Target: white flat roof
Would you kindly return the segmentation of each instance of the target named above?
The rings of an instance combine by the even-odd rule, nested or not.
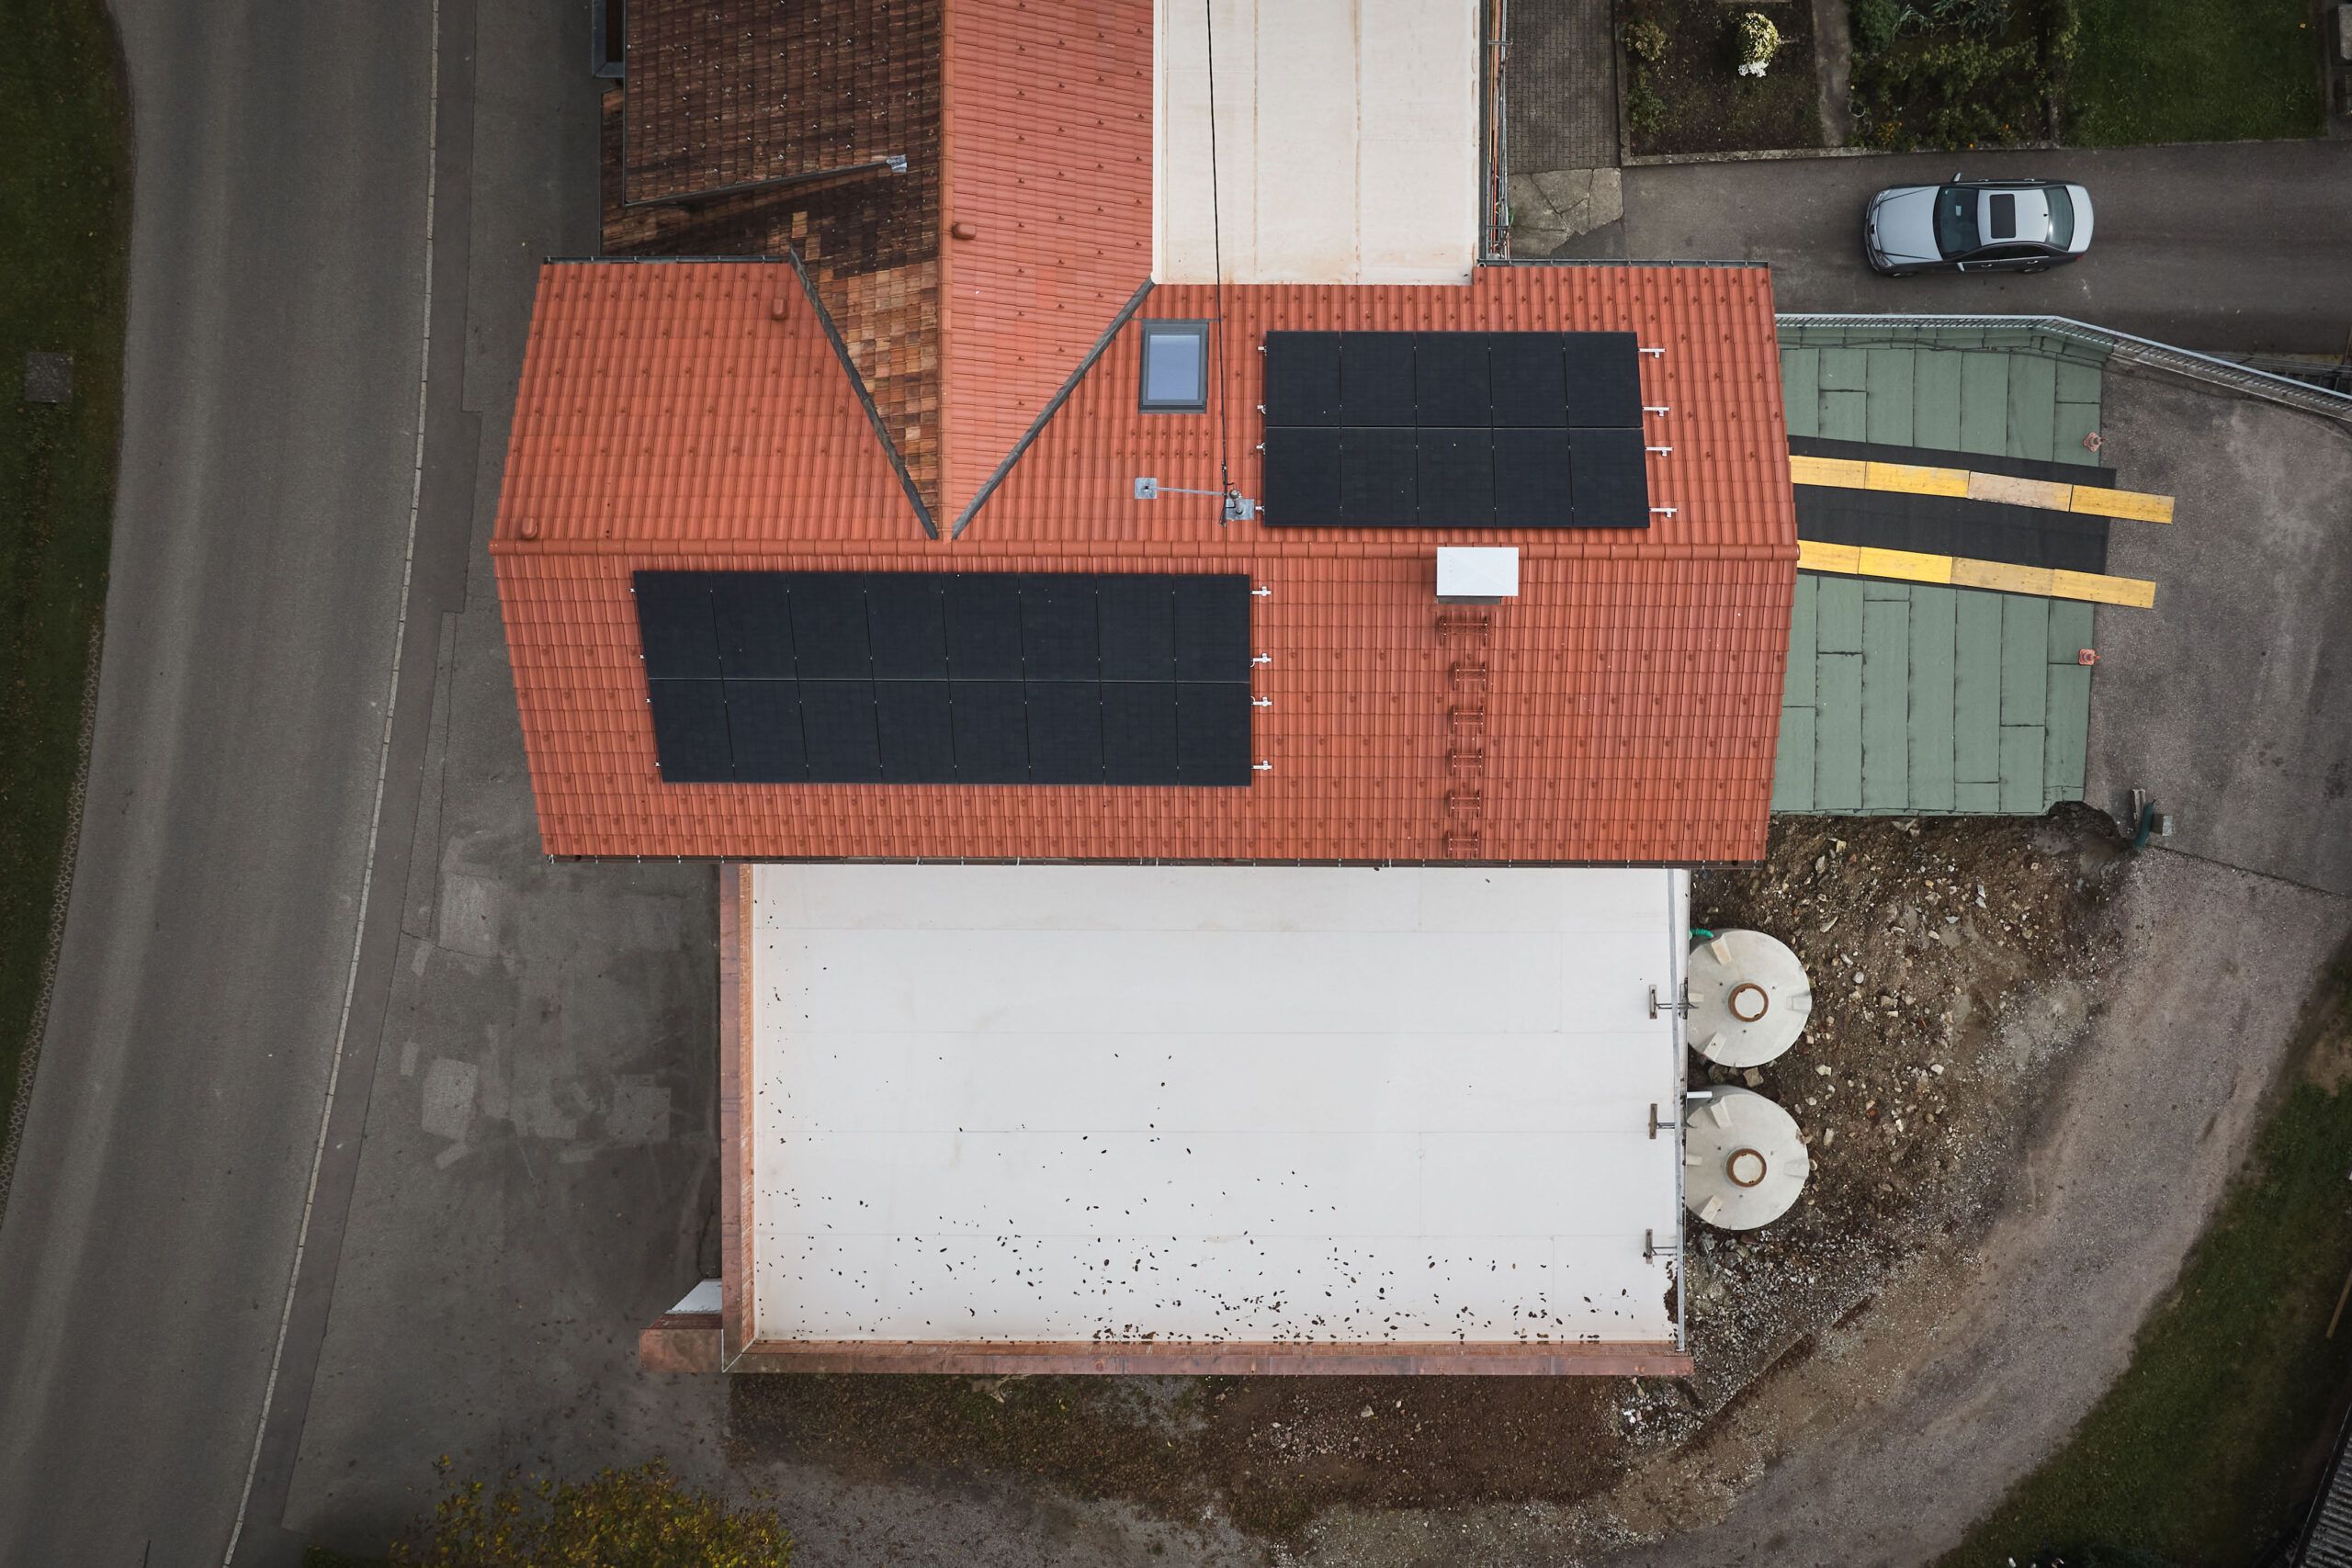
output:
[[[1189,0],[1158,0],[1155,70],[1155,280],[1170,283],[1215,283],[1220,240],[1227,282],[1415,284],[1465,283],[1476,266],[1479,175],[1479,13],[1467,0],[1209,0],[1208,12]],[[1212,183],[1208,55],[1214,39],[1216,180]]]
[[[1648,987],[1677,995],[1687,920],[1687,874],[1667,870],[825,865],[749,867],[750,1339],[765,1340],[1675,1341],[1667,1262],[1644,1259],[1645,1231],[1670,1248],[1680,1236],[1677,1125],[1683,1061],[1673,1016],[1647,1017]],[[1652,1105],[1669,1130],[1649,1136]]]

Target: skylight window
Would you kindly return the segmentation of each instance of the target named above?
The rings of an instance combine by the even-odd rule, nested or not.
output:
[[[1148,321],[1142,323],[1142,368],[1139,408],[1145,412],[1203,412],[1206,406],[1208,359],[1208,322],[1202,321]]]

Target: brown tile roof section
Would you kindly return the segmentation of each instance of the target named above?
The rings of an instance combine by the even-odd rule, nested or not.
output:
[[[771,0],[661,0],[632,17],[631,80],[605,96],[602,250],[615,255],[801,255],[917,487],[935,512],[940,506],[940,102],[943,0],[820,0],[786,8]],[[881,146],[907,156],[908,172],[773,188],[686,207],[626,205],[622,120],[630,116],[628,149],[637,159],[686,160],[692,121],[672,102],[684,90],[758,103],[781,82],[789,96],[765,115],[739,113],[724,120],[730,144],[701,144],[713,167],[836,168],[846,146]],[[739,38],[755,32],[782,40],[785,65],[771,69],[730,44],[688,73],[683,53],[646,44],[645,39]],[[823,90],[808,94],[790,83],[807,58],[822,61]],[[652,47],[657,63],[643,65],[638,51]]]
[[[756,470],[713,448],[689,401],[670,406],[652,434],[612,404],[631,378],[541,364],[573,336],[536,324],[510,453],[510,508],[518,471],[569,474],[560,495],[589,513],[693,446],[704,486],[728,502],[709,522],[673,502],[631,536],[551,517],[526,542],[503,508],[494,548],[544,842],[550,853],[787,857],[1657,862],[1753,860],[1763,850],[1796,551],[1769,284],[1762,269],[1498,268],[1465,289],[1227,289],[1237,335],[1274,322],[1634,329],[1666,355],[1644,361],[1645,400],[1674,408],[1652,432],[1676,452],[1652,465],[1653,501],[1678,510],[1646,532],[1477,535],[1522,550],[1521,593],[1487,621],[1485,742],[1475,849],[1461,845],[1450,715],[1464,693],[1432,591],[1435,532],[1218,528],[1210,499],[1129,500],[1136,474],[1214,488],[1215,419],[1135,413],[1136,328],[1124,332],[956,544],[931,544],[888,522],[871,474],[859,490],[846,447]],[[1272,766],[1246,789],[662,785],[658,777],[629,590],[634,569],[667,568],[1246,571],[1268,595],[1252,601],[1257,673],[1252,751]],[[689,291],[694,266],[677,265],[672,289],[600,306],[641,345],[675,314],[767,325],[760,295]],[[1227,342],[1237,471],[1254,483],[1261,355]],[[608,438],[552,454],[548,410]],[[1189,290],[1152,294],[1147,314],[1208,313]],[[729,425],[763,453],[781,430]],[[809,486],[866,501],[805,504]],[[735,332],[691,340],[738,345]]]
[[[945,440],[944,525],[952,524],[1151,272],[1153,176],[1153,7],[1150,0],[952,0],[945,19],[945,130],[944,290]],[[952,238],[956,225],[967,225],[970,239]]]
[[[628,0],[625,198],[639,202],[845,167],[895,154],[911,154],[910,132],[927,134],[936,120],[938,0]]]
[[[493,541],[550,547],[641,549],[653,545],[799,536],[872,540],[922,537],[899,479],[797,278],[787,263],[555,263],[543,267],[526,346]]]

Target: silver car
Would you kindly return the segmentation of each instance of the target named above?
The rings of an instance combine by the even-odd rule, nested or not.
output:
[[[1899,186],[1882,191],[1870,202],[1865,220],[1865,254],[1872,270],[1890,276],[1905,276],[1923,272],[2037,272],[2075,260],[2087,250],[2093,233],[2093,210],[2086,189],[2078,185],[2036,180],[1969,180],[1957,176],[1947,185]]]

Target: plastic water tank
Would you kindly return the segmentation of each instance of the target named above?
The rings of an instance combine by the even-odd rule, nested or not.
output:
[[[1808,976],[1795,953],[1777,939],[1758,931],[1734,929],[1696,943],[1688,957],[1687,984],[1690,1006],[1686,1021],[1686,1039],[1708,1060],[1728,1067],[1744,1068],[1764,1065],[1786,1052],[1800,1037],[1809,1018],[1813,998]]]
[[[1684,1194],[1687,1207],[1702,1221],[1729,1230],[1750,1230],[1781,1216],[1797,1201],[1809,1175],[1809,1154],[1794,1118],[1776,1102],[1746,1089],[1725,1086],[1709,1090],[1710,1098],[1689,1102],[1684,1129]]]

